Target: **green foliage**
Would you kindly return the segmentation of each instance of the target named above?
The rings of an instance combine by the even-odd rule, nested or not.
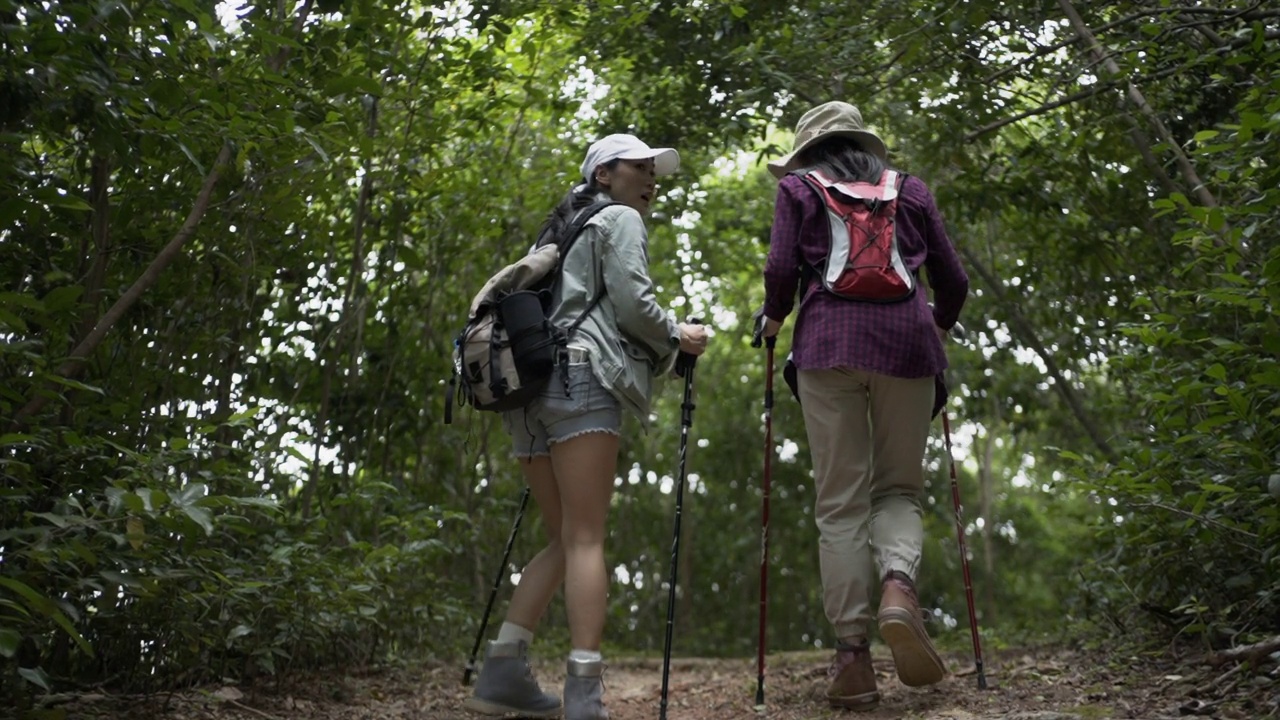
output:
[[[1002,641],[1073,630],[1091,618],[1135,632],[1155,624],[1217,643],[1276,630],[1278,507],[1264,485],[1276,473],[1280,256],[1276,244],[1280,60],[1256,7],[1191,17],[1179,6],[1089,4],[1083,11],[1106,60],[1077,38],[1060,5],[888,1],[856,12],[836,1],[584,5],[557,0],[423,6],[329,1],[312,6],[230,5],[234,18],[195,3],[0,3],[0,355],[0,692],[22,696],[91,682],[138,691],[301,668],[453,654],[469,645],[506,539],[520,482],[496,418],[468,412],[452,427],[441,422],[451,342],[475,289],[497,266],[524,251],[548,208],[574,183],[579,152],[597,133],[629,130],[682,151],[682,174],[663,183],[649,243],[660,298],[675,314],[707,317],[717,334],[699,369],[677,609],[678,653],[751,654],[755,644],[763,473],[763,352],[749,347],[747,320],[759,304],[775,184],[758,162],[785,150],[794,120],[813,103],[848,98],[889,142],[893,162],[931,185],[975,283],[964,317],[971,338],[948,349],[958,477],[979,622]],[[648,433],[628,427],[609,538],[611,648],[656,653],[664,630],[680,415],[677,383],[666,383]],[[821,603],[808,457],[801,416],[777,376],[770,532],[770,647],[781,650],[831,642]],[[928,456],[927,546],[920,584],[943,642],[967,643],[967,616],[946,458],[936,438]],[[514,575],[539,544],[531,518],[504,573]],[[551,612],[541,642],[564,638],[563,612]]]
[[[1084,471],[1082,479],[1089,491],[1120,501],[1113,518],[1103,517],[1101,540],[1117,573],[1146,610],[1180,633],[1202,636],[1209,646],[1274,631],[1280,602],[1280,506],[1267,492],[1267,481],[1280,465],[1280,331],[1275,310],[1280,269],[1280,247],[1273,238],[1256,233],[1260,225],[1273,222],[1280,199],[1276,186],[1280,171],[1257,158],[1275,153],[1280,102],[1273,93],[1248,92],[1242,97],[1234,115],[1241,120],[1196,133],[1195,156],[1218,167],[1216,188],[1224,204],[1213,209],[1192,205],[1182,194],[1154,202],[1159,213],[1177,216],[1181,226],[1171,242],[1193,250],[1190,260],[1177,267],[1163,285],[1133,303],[1143,318],[1123,328],[1136,350],[1116,363],[1143,402],[1138,410],[1147,427],[1123,462],[1106,474]],[[1124,623],[1124,613],[1112,609],[1111,619]],[[1272,70],[1272,88],[1280,88],[1280,76]]]

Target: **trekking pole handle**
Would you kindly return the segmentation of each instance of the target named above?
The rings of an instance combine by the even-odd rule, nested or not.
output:
[[[697,356],[682,350],[678,353],[674,368],[677,375],[684,378],[694,367],[697,360]],[[688,324],[702,325],[701,319],[696,317],[686,320]]]
[[[763,334],[766,318],[762,308],[754,314],[754,324],[753,335],[751,345],[755,348],[761,347],[762,343],[769,349],[774,349],[776,342],[776,335],[765,338]]]

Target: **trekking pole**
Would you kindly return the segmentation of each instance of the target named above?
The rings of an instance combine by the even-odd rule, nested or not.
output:
[[[981,651],[981,647],[965,538],[963,508],[960,495],[951,440],[949,417],[944,405],[942,412],[945,444],[950,466],[950,479],[955,515],[957,535],[963,575],[978,684],[978,689],[986,689],[987,685]],[[950,333],[963,342],[966,333],[963,327],[958,322]]]
[[[955,511],[956,525],[968,611],[979,689],[987,689],[975,610],[973,593],[965,540],[963,513],[951,444],[948,414],[945,408],[942,412],[945,441],[950,465],[950,481]]]
[[[522,494],[518,511],[513,524],[505,549],[502,560],[496,573],[491,591],[468,662],[465,667],[462,682],[463,686],[469,685],[471,677],[476,668],[475,663],[478,652],[483,640],[484,632],[500,586],[527,504],[530,494],[530,487],[526,485]]]
[[[660,720],[666,720],[667,716],[669,672],[674,621],[674,609],[676,598],[676,590],[683,496],[686,474],[686,465],[688,438],[694,407],[692,395],[694,368],[696,361],[696,356],[681,351],[677,357],[675,371],[685,379],[682,407],[682,423],[673,539],[670,570],[660,707]]]
[[[765,667],[769,536],[769,508],[771,489],[773,383],[776,335],[764,339],[766,350],[765,427],[761,539],[758,656],[758,672],[755,705],[757,711],[764,709],[764,689]],[[757,324],[752,343],[753,347],[760,347],[763,333],[765,319],[762,311],[757,319]]]

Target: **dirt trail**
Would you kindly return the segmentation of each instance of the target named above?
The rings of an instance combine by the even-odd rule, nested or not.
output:
[[[667,715],[670,720],[714,720],[738,718],[765,720],[886,720],[893,717],[920,720],[1093,720],[1100,718],[1140,718],[1158,720],[1201,717],[1240,720],[1280,717],[1280,672],[1274,663],[1255,673],[1141,654],[1109,655],[1096,651],[1040,650],[990,653],[986,665],[989,690],[978,690],[971,657],[954,655],[947,658],[953,674],[931,689],[909,689],[898,683],[890,657],[876,653],[875,664],[883,700],[875,711],[856,713],[829,709],[823,698],[828,657],[825,653],[790,653],[769,656],[764,712],[755,711],[756,660],[680,659],[673,661]],[[70,719],[241,720],[461,720],[475,717],[459,709],[467,691],[459,684],[459,666],[348,675],[312,675],[254,687],[213,687],[152,698],[84,697],[52,707],[56,715]],[[621,659],[612,661],[606,674],[606,699],[613,720],[652,720],[658,717],[661,680],[661,660]],[[544,687],[559,688],[564,671],[546,663],[537,670]]]

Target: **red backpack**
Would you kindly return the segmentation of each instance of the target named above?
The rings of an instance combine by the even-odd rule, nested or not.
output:
[[[871,302],[890,303],[909,299],[915,291],[916,278],[903,262],[898,246],[895,223],[898,196],[904,176],[893,170],[885,170],[878,184],[854,181],[834,181],[815,168],[795,173],[818,193],[826,207],[831,230],[830,251],[821,267],[814,270],[826,290],[842,298]]]

